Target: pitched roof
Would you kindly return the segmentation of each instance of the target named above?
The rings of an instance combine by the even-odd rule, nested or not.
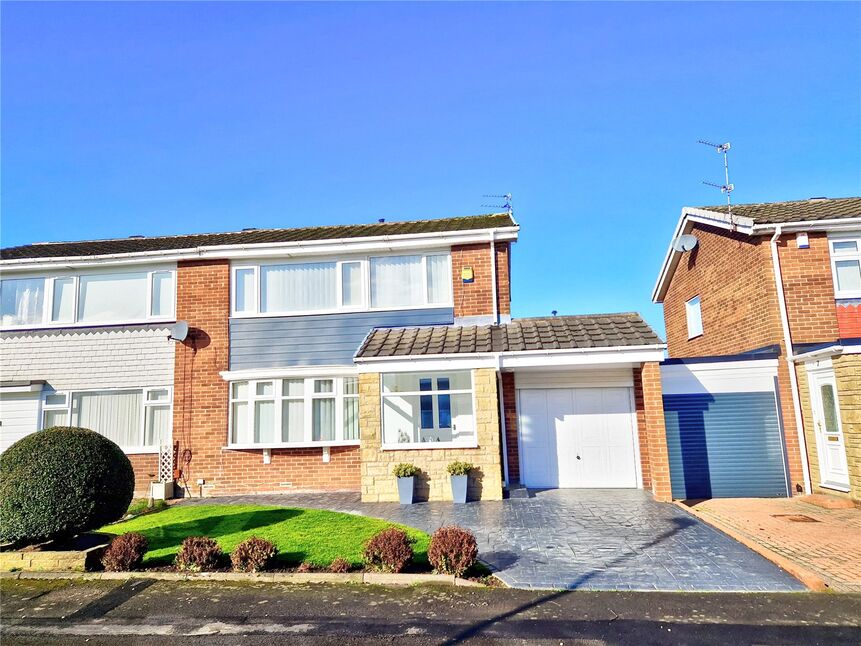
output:
[[[770,224],[789,223],[861,217],[861,197],[848,197],[846,198],[814,198],[806,200],[732,205],[732,213],[735,216],[751,218],[755,224]],[[698,209],[727,214],[727,205],[694,207]]]
[[[538,350],[605,348],[627,346],[660,345],[664,342],[636,312],[624,313],[515,319],[506,325],[444,326],[401,328],[377,328],[370,333],[356,354],[357,358],[509,352]]]
[[[55,242],[39,243],[0,249],[0,260],[12,260],[86,256],[177,250],[228,245],[245,245],[383,236],[394,236],[415,234],[465,231],[518,226],[509,213],[499,213],[427,220],[277,229],[253,229],[234,232],[150,237],[141,237],[73,242]]]

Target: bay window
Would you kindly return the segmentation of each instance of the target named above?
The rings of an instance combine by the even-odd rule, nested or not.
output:
[[[306,445],[358,442],[358,386],[356,377],[311,377],[238,381],[232,382],[230,388],[230,425],[229,444],[237,447]]]
[[[64,392],[46,394],[43,404],[42,429],[57,426],[68,426],[88,428],[107,437],[129,452],[156,452],[160,446],[171,443],[172,415],[170,389],[165,387],[132,389]]]
[[[68,326],[145,322],[149,320],[173,320],[175,309],[175,270],[165,270],[112,273],[93,273],[32,278],[4,279],[0,282],[3,327]]]
[[[383,448],[405,448],[423,445],[445,443],[457,446],[475,446],[476,440],[473,412],[473,392],[471,371],[456,371],[452,372],[400,373],[382,375]]]
[[[379,309],[417,308],[450,305],[452,296],[450,257],[449,253],[370,257],[354,259],[313,262],[299,262],[234,266],[232,286],[233,316],[306,314]]]
[[[857,234],[851,236],[829,237],[833,278],[836,298],[861,298],[861,235]]]

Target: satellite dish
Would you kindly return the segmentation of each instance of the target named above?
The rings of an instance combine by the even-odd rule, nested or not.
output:
[[[189,331],[189,324],[185,321],[179,321],[171,327],[169,339],[174,341],[183,342],[188,337]]]
[[[693,250],[698,243],[698,239],[693,235],[685,234],[679,236],[672,241],[672,248],[676,251],[684,253]]]

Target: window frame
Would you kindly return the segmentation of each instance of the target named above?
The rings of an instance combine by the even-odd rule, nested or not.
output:
[[[72,402],[76,394],[102,393],[141,392],[141,405],[138,414],[140,425],[140,440],[144,439],[146,432],[146,407],[168,407],[169,426],[168,432],[173,443],[173,414],[174,410],[173,387],[164,384],[164,386],[91,388],[87,389],[71,389],[55,391],[44,391],[40,399],[41,407],[39,422],[39,431],[45,430],[45,411],[65,411],[67,426],[72,424]],[[119,446],[127,455],[140,454],[159,454],[160,446],[140,444],[131,446]],[[152,391],[166,391],[168,395],[167,401],[148,401],[148,394]],[[57,404],[47,404],[46,400],[48,395],[65,395],[65,403],[61,405]]]
[[[857,290],[840,290],[838,281],[837,270],[837,262],[845,260],[856,260],[861,268],[861,232],[853,232],[845,234],[828,236],[829,253],[835,299],[852,299],[861,298],[861,289]],[[855,242],[856,246],[856,251],[843,252],[835,251],[834,245],[840,242]]]
[[[357,375],[341,374],[339,375],[295,375],[233,379],[229,381],[228,423],[226,448],[232,450],[279,449],[343,446],[359,446],[360,438],[348,440],[344,438],[344,399],[349,398],[359,399],[358,388],[356,393],[348,394],[344,393],[344,379],[357,378]],[[234,442],[234,404],[238,402],[247,402],[246,421],[253,437],[255,414],[254,401],[275,400],[274,427],[279,436],[283,425],[283,401],[296,401],[300,397],[293,395],[284,395],[284,380],[303,380],[303,440],[298,442]],[[335,440],[313,440],[313,403],[314,399],[335,399]],[[329,381],[333,381],[333,390],[329,393],[314,393],[314,381]],[[257,383],[273,383],[273,396],[256,396]],[[249,396],[245,399],[234,397],[234,386],[238,383],[247,383]]]
[[[4,331],[61,328],[74,328],[97,327],[152,323],[168,323],[176,320],[177,272],[174,266],[162,267],[147,266],[147,267],[118,271],[114,268],[96,271],[62,272],[51,274],[4,276],[3,280],[28,279],[38,279],[44,281],[44,292],[41,322],[18,325],[0,325],[0,329]],[[106,321],[80,321],[79,316],[81,278],[93,276],[108,276],[146,273],[146,294],[145,317]],[[153,275],[167,272],[171,275],[173,293],[172,297],[173,311],[170,315],[153,315]],[[73,283],[72,321],[53,321],[53,315],[56,281],[70,279]]]
[[[386,451],[424,449],[422,450],[443,449],[469,449],[478,447],[478,431],[476,423],[476,396],[473,370],[439,370],[417,371],[402,373],[383,373],[379,374],[380,394],[379,402],[380,410],[380,422],[381,450]],[[471,402],[472,416],[472,438],[470,442],[415,442],[393,443],[386,441],[385,420],[385,398],[394,397],[432,395],[432,409],[435,426],[434,430],[438,430],[438,416],[439,412],[438,401],[439,395],[460,395],[469,393]],[[470,384],[469,389],[452,389],[440,390],[434,389],[386,393],[383,381],[386,375],[403,374],[409,374],[416,375],[420,378],[430,376],[434,387],[438,376],[448,376],[460,372],[469,374]],[[421,415],[420,402],[418,415]],[[421,421],[419,416],[419,426]]]
[[[395,253],[371,253],[361,256],[333,257],[319,257],[296,259],[277,258],[238,262],[231,266],[230,297],[230,318],[261,318],[306,316],[358,312],[376,312],[446,308],[454,308],[452,268],[452,259],[450,249],[444,250],[405,250]],[[333,308],[296,311],[281,311],[261,312],[262,294],[261,267],[276,265],[296,265],[327,262],[335,264],[337,305]],[[421,290],[423,303],[412,305],[375,307],[371,305],[373,289],[370,267],[372,258],[411,256],[421,256],[422,272]],[[447,260],[449,281],[448,298],[445,302],[429,303],[428,275],[428,263],[427,259],[432,256],[445,256]],[[361,297],[357,305],[350,306],[344,305],[343,278],[344,265],[358,263],[360,268]],[[236,306],[237,270],[253,270],[253,308],[249,311],[238,312]]]
[[[700,337],[704,334],[704,328],[702,314],[702,301],[700,295],[697,295],[685,301],[685,312],[688,340]],[[699,324],[698,331],[692,329],[692,324],[691,314],[694,302],[695,303]]]

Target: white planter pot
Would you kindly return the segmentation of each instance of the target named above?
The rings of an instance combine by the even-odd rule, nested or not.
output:
[[[151,483],[151,497],[155,500],[167,500],[174,497],[174,481],[168,482],[155,482]]]
[[[453,501],[455,503],[465,503],[467,495],[468,475],[451,475],[450,477]]]
[[[413,504],[414,481],[414,477],[399,477],[397,480],[399,499],[400,504],[409,505]]]

